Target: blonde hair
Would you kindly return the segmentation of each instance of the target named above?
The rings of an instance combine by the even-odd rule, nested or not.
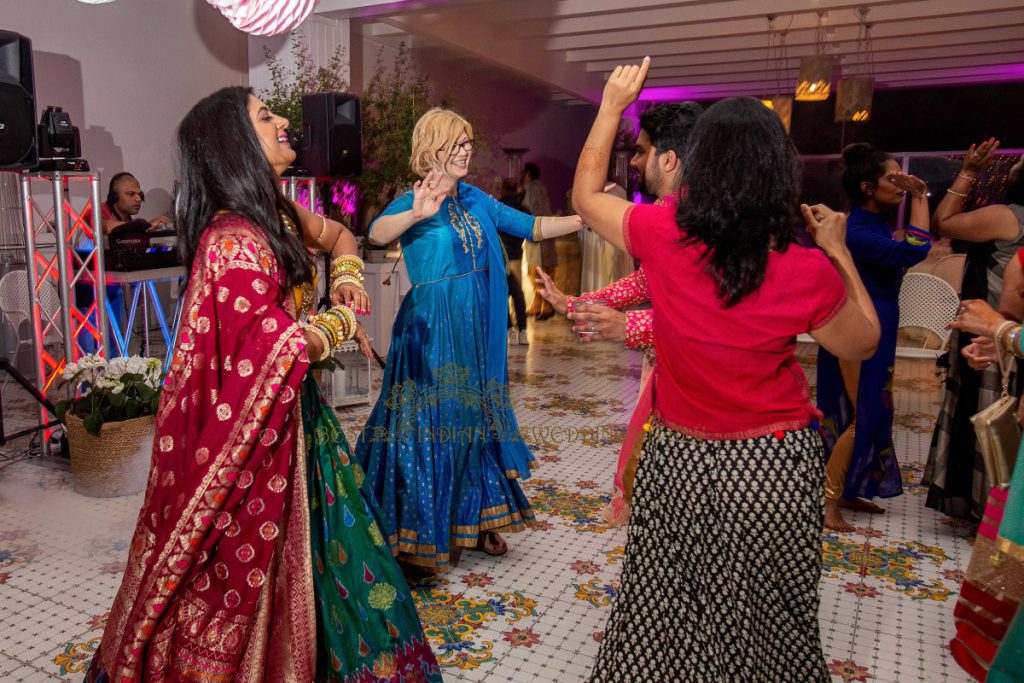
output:
[[[410,166],[413,172],[421,177],[425,177],[431,169],[431,162],[437,162],[442,164],[460,136],[464,133],[472,140],[473,132],[471,124],[463,117],[454,111],[440,108],[431,108],[416,123],[412,136]]]

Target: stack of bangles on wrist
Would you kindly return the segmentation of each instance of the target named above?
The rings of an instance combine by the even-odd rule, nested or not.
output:
[[[313,333],[321,342],[323,349],[321,356],[314,360],[318,361],[327,358],[335,348],[355,336],[358,324],[354,312],[348,306],[336,305],[323,313],[311,316],[306,325],[306,329]]]
[[[1006,321],[1001,325],[996,334],[996,342],[1001,350],[1005,353],[1012,355],[1018,358],[1024,358],[1024,351],[1021,347],[1020,340],[1022,326],[1012,321]]]
[[[332,261],[330,274],[331,292],[333,292],[340,286],[344,284],[352,284],[364,289],[365,281],[363,273],[364,267],[364,263],[359,257],[352,255],[343,255],[336,258]]]
[[[908,225],[905,229],[905,241],[914,246],[922,246],[929,243],[931,240],[931,234],[928,232]]]

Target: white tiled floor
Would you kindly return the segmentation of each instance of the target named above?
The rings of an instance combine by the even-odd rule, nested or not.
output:
[[[510,371],[519,420],[535,450],[538,466],[526,487],[541,523],[534,531],[509,537],[510,553],[502,559],[467,552],[458,568],[415,590],[422,619],[448,680],[562,683],[584,680],[593,661],[618,582],[625,532],[604,523],[598,512],[605,503],[624,425],[635,401],[640,368],[640,356],[611,344],[577,345],[563,320],[553,319],[530,328],[531,346],[510,348]],[[960,579],[970,557],[969,531],[924,507],[919,480],[940,395],[932,363],[900,360],[897,366],[897,447],[907,486],[904,496],[883,502],[888,512],[881,516],[851,515],[858,532],[823,536],[825,567],[821,588],[821,627],[826,656],[836,681],[968,681],[949,656],[946,646],[953,633],[952,614]],[[100,633],[118,585],[141,496],[102,500],[82,497],[71,491],[68,472],[34,459],[0,468],[0,681],[79,680]],[[31,407],[11,382],[3,390],[9,432]],[[361,426],[370,408],[363,405],[340,414],[349,435]],[[812,370],[813,348],[802,348],[801,357]],[[4,452],[16,455],[18,443]]]

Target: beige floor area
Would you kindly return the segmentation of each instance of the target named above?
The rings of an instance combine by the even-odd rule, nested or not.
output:
[[[537,469],[525,486],[540,521],[536,529],[509,538],[510,552],[503,559],[467,552],[458,568],[414,589],[420,615],[447,680],[565,683],[584,680],[595,657],[611,605],[617,593],[626,532],[607,526],[598,513],[607,500],[617,451],[636,396],[641,358],[613,344],[578,345],[564,320],[553,319],[530,327],[531,345],[509,348],[511,383],[518,416],[537,457]],[[971,550],[971,530],[925,507],[919,481],[938,404],[939,388],[932,362],[900,360],[897,366],[895,439],[907,489],[903,496],[884,502],[885,515],[852,514],[856,533],[822,535],[821,627],[827,660],[835,681],[966,681],[946,649],[953,632],[953,608]],[[79,680],[98,641],[120,579],[141,496],[94,500],[73,493],[67,471],[36,459],[19,459],[24,443],[14,443],[3,452],[17,461],[0,464],[0,681]],[[30,406],[11,382],[3,390],[5,414],[27,414]],[[339,413],[351,438],[361,425],[370,407],[362,405]],[[813,379],[813,348],[801,348],[801,357]]]

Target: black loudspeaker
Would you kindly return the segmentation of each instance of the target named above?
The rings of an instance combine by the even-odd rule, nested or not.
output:
[[[37,165],[38,155],[35,119],[34,82],[31,43],[29,39],[16,33],[0,30],[0,169],[28,169]]]
[[[362,164],[361,147],[362,140],[360,102],[356,96],[345,93],[318,93],[302,96],[303,137],[301,163],[314,176],[353,176],[360,173]]]

